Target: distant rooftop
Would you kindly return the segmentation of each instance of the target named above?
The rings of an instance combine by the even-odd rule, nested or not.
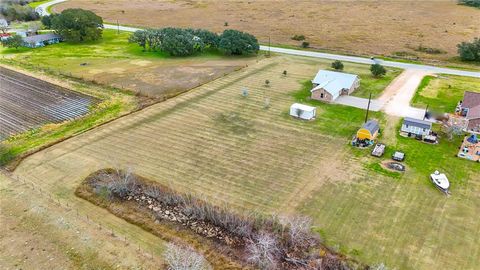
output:
[[[32,36],[27,37],[23,38],[23,41],[27,43],[33,43],[42,42],[58,38],[62,38],[58,35],[53,33],[47,33],[49,34],[44,34]]]
[[[426,129],[431,129],[432,127],[432,123],[430,122],[418,119],[410,118],[411,117],[406,117],[404,120],[404,124],[406,125],[418,127]]]

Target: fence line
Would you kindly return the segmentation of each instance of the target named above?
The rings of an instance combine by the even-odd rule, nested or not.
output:
[[[110,230],[99,222],[94,221],[93,219],[88,216],[88,214],[83,215],[79,213],[78,209],[74,209],[69,206],[67,201],[64,205],[59,198],[55,200],[50,193],[44,192],[41,187],[32,181],[22,178],[18,176],[13,176],[9,173],[0,170],[0,173],[12,182],[16,184],[19,184],[27,188],[29,188],[41,195],[49,202],[64,210],[66,213],[70,212],[75,213],[74,219],[75,218],[93,226],[93,228],[97,228],[108,236],[115,238],[115,239],[123,242],[127,246],[137,247],[136,250],[141,253],[143,258],[139,260],[142,264],[142,269],[144,269],[144,265],[145,259],[155,260],[155,256],[153,251],[148,251],[141,247],[140,244],[136,244],[134,242],[130,242],[126,236],[121,237],[120,235],[117,236],[114,232],[113,228],[110,228]],[[36,179],[35,175],[30,177],[32,177]]]

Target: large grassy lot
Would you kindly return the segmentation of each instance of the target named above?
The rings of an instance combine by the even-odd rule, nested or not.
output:
[[[390,154],[395,148],[407,152],[407,172],[403,175],[390,175],[372,165],[381,161],[370,156],[368,151],[352,149],[349,142],[364,119],[364,111],[343,106],[318,103],[308,100],[308,82],[320,67],[329,63],[291,56],[274,56],[186,93],[138,112],[56,145],[29,157],[20,164],[14,175],[34,181],[48,194],[93,219],[130,237],[134,234],[123,228],[124,222],[93,205],[76,197],[73,192],[86,176],[99,169],[110,167],[131,167],[138,174],[171,187],[180,192],[186,192],[218,204],[228,204],[235,210],[258,211],[265,213],[304,213],[315,219],[315,228],[329,245],[369,264],[383,262],[394,269],[474,269],[480,259],[480,222],[477,215],[480,210],[480,184],[476,180],[480,172],[478,164],[454,158],[459,143],[444,141],[438,145],[429,145],[399,137],[397,131],[400,120],[377,113],[370,115],[382,122],[381,140],[388,143]],[[317,119],[313,121],[299,121],[288,116],[289,106],[296,100],[317,106]],[[427,175],[436,169],[444,170],[451,179],[453,196],[447,198],[430,184]],[[151,244],[152,239],[141,233],[138,239],[141,245]],[[244,88],[248,88],[248,97],[241,96]],[[264,87],[265,79],[270,81],[270,87]],[[269,107],[265,108],[265,98],[270,100]],[[282,76],[283,70],[288,70],[288,76]]]
[[[422,81],[412,101],[412,105],[415,106],[423,107],[427,105],[431,108],[440,112],[446,112],[453,113],[458,102],[463,99],[464,91],[480,92],[480,79],[477,78],[463,77],[451,75],[442,75],[436,76],[426,76]]]
[[[17,51],[13,49],[3,49],[0,53],[8,57],[13,57],[16,62],[43,68],[66,75],[115,87],[121,89],[128,89],[152,97],[158,98],[171,97],[243,67],[255,61],[257,57],[227,57],[215,52],[209,52],[193,57],[170,57],[164,53],[158,52],[143,52],[141,47],[135,44],[128,43],[128,38],[131,33],[105,30],[101,40],[84,44],[66,43],[57,44],[31,50],[24,48]]]

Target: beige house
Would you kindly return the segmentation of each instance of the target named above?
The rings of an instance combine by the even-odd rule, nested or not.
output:
[[[329,71],[325,70],[320,70],[312,81],[313,85],[311,92],[311,98],[317,100],[328,102],[332,102],[340,96],[343,95],[350,95],[354,91],[360,86],[360,80],[358,75],[350,74],[346,73]]]

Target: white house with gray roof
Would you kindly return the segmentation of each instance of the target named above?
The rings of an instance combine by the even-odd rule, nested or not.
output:
[[[351,74],[324,70],[320,70],[312,81],[313,87],[311,90],[311,98],[317,100],[328,102],[332,102],[336,100],[339,96],[344,95],[350,95],[354,91],[360,86],[360,79],[358,75]]]
[[[44,34],[25,37],[23,39],[24,46],[31,48],[36,48],[45,46],[51,44],[59,43],[61,41],[61,37],[59,35],[52,33],[47,33],[49,34]]]
[[[432,128],[432,123],[427,121],[406,117],[402,123],[401,132],[408,133],[406,134],[411,135],[422,136],[422,137],[430,135]]]

